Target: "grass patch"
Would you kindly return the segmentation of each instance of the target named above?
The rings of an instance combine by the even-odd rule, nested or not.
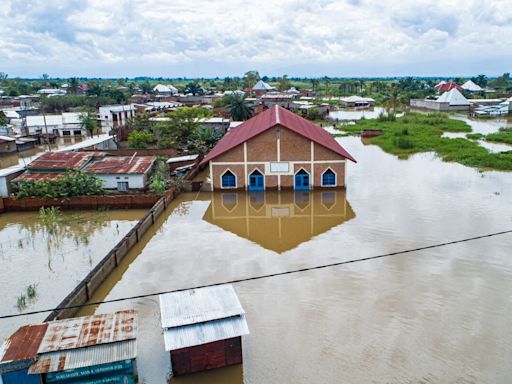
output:
[[[485,136],[486,141],[503,143],[512,145],[512,128],[508,128],[502,127],[504,128],[500,128],[498,132],[489,134]]]
[[[466,138],[470,139],[471,140],[479,140],[484,138],[486,136],[480,133],[469,133],[471,134],[466,134]]]
[[[377,145],[387,152],[403,158],[415,153],[426,152],[435,152],[445,161],[457,162],[464,165],[483,169],[512,170],[512,152],[492,153],[475,142],[462,138],[447,138],[441,137],[444,132],[470,132],[471,128],[463,121],[449,119],[448,114],[438,113],[428,114],[408,113],[402,117],[398,117],[395,121],[362,120],[355,125],[342,127],[347,132],[357,133],[364,129],[382,129],[383,135],[371,138],[371,143]],[[512,136],[507,130],[500,130],[499,133]]]

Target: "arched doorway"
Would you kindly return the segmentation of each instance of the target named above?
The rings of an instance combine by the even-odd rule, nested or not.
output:
[[[294,187],[297,190],[309,190],[310,188],[310,175],[302,168],[295,174]]]
[[[263,174],[258,170],[256,168],[249,176],[249,182],[248,189],[251,191],[261,191],[265,189],[264,178]]]

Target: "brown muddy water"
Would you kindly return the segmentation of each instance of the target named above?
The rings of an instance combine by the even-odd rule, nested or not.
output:
[[[61,212],[57,225],[51,234],[38,217],[38,212],[28,212],[4,213],[0,215],[0,264],[2,273],[0,275],[0,306],[2,315],[13,314],[52,308],[59,304],[87,274],[136,223],[145,214],[144,210],[111,210],[107,211]],[[38,315],[19,317],[0,321],[0,340],[6,338],[21,325],[44,320],[48,313]],[[23,295],[26,297],[26,308],[17,308],[17,298]],[[30,284],[35,286],[36,295],[32,298],[28,297],[27,288]]]
[[[244,365],[171,380],[178,383],[509,383],[512,370],[512,234],[316,271],[235,284],[235,288],[246,311],[251,334],[243,339]],[[181,194],[93,299],[109,299],[175,289],[376,255],[505,230],[512,229],[512,173],[479,171],[453,163],[443,163],[432,153],[418,154],[402,161],[374,146],[364,146],[358,137],[337,139],[359,162],[347,165],[347,191],[317,191],[309,195],[271,192],[256,196],[239,193],[217,193]],[[170,370],[169,356],[164,350],[157,296],[88,308],[81,313],[104,312],[120,308],[133,308],[141,312],[138,363],[141,383],[164,383]]]

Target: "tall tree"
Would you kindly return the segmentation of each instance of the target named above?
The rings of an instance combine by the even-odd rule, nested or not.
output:
[[[212,112],[204,108],[184,107],[167,114],[169,120],[161,122],[154,127],[154,128],[157,133],[158,146],[161,148],[170,148],[176,146],[186,146],[191,137],[195,134],[200,125],[199,118],[206,117]]]
[[[192,82],[188,83],[185,89],[186,94],[187,93],[190,93],[195,96],[198,95],[202,95],[204,94],[204,90],[200,84],[196,81],[194,82]]]
[[[250,88],[254,86],[260,79],[260,76],[258,71],[254,70],[250,70],[244,74],[243,83],[244,88]]]
[[[73,77],[68,80],[68,93],[73,94],[77,94],[79,90],[79,85],[80,87],[79,80],[75,77]]]
[[[290,82],[288,79],[287,75],[283,75],[282,77],[278,78],[278,87],[279,91],[284,91],[290,88]]]
[[[91,137],[96,133],[98,128],[98,124],[95,112],[93,110],[87,109],[83,109],[85,110],[82,110],[79,116],[80,125],[81,129],[82,129],[86,130],[90,137]]]
[[[246,101],[244,97],[237,95],[232,95],[227,98],[226,103],[228,107],[231,118],[236,121],[244,121],[249,119],[252,115],[252,109],[248,106]]]

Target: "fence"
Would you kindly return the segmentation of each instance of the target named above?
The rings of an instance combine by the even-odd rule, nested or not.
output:
[[[117,243],[114,247],[77,286],[57,307],[63,309],[58,309],[52,312],[44,321],[49,321],[72,317],[79,311],[79,308],[64,308],[69,306],[82,305],[87,303],[95,292],[129,252],[140,240],[145,233],[152,227],[159,216],[163,213],[175,196],[175,191],[171,189],[165,192],[163,196],[158,199],[151,209],[128,233],[122,240]]]
[[[63,210],[74,210],[106,208],[117,209],[131,209],[150,208],[162,197],[158,195],[123,195],[118,195],[80,196],[60,199],[28,197],[19,199],[11,197],[1,199],[0,208],[0,212],[19,211],[33,211],[38,210],[42,207],[47,207],[51,206],[58,207]]]

